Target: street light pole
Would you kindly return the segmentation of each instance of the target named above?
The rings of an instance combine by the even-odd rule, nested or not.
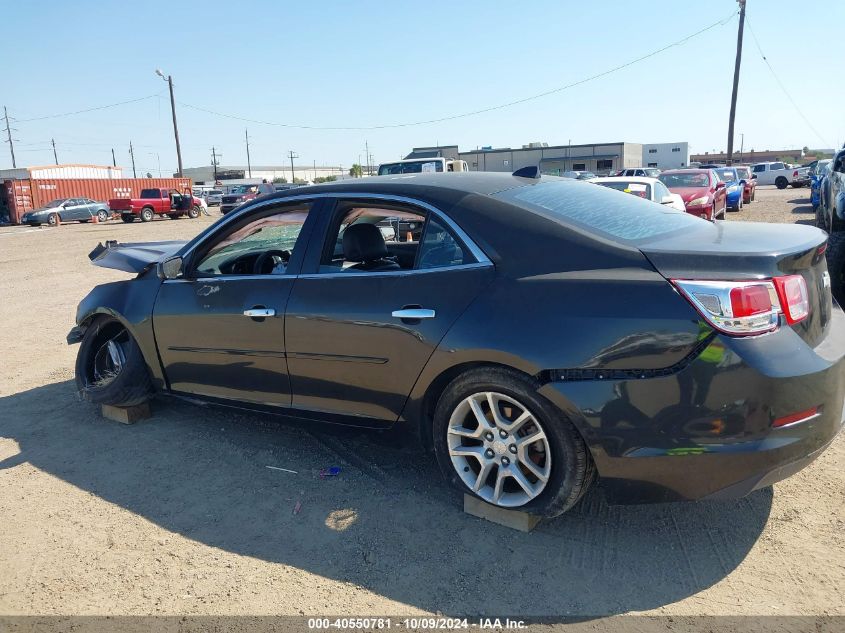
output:
[[[183,168],[177,122],[175,108],[175,101],[173,87],[172,76],[170,75],[165,76],[163,72],[159,69],[156,69],[155,73],[168,83],[171,103],[172,117],[175,140],[177,153],[178,169],[178,177],[183,177]]]

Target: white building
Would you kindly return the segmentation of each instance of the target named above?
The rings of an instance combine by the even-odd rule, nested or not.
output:
[[[270,182],[277,178],[284,178],[289,182],[293,182],[291,165],[269,166],[247,166],[243,165],[233,166],[218,165],[216,170],[217,174],[217,180],[225,185],[230,181],[254,182],[259,183],[263,180]],[[293,175],[297,180],[312,181],[316,178],[334,176],[340,180],[349,170],[344,171],[340,166],[296,165],[293,168]],[[183,168],[183,176],[190,179],[196,184],[203,184],[214,185],[215,169],[211,166]]]
[[[641,166],[648,167],[656,167],[662,169],[673,169],[685,167],[689,166],[689,146],[688,142],[677,142],[673,143],[664,143],[642,144],[642,161]]]

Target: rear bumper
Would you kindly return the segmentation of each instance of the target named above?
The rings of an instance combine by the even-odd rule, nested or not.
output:
[[[740,339],[716,337],[703,354],[677,373],[656,378],[548,383],[540,391],[562,409],[577,425],[591,451],[609,499],[617,504],[740,497],[794,474],[819,456],[843,428],[845,393],[845,314],[836,307],[827,337],[817,348],[810,348],[788,327],[769,335]],[[811,420],[773,429],[773,419],[820,406],[821,414]]]

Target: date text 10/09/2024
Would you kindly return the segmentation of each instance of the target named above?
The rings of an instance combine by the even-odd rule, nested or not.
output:
[[[505,618],[479,618],[471,620],[466,618],[420,617],[400,618],[378,617],[353,617],[349,618],[309,618],[307,624],[309,631],[338,630],[388,630],[393,628],[411,630],[464,630],[468,629],[491,630],[517,630],[524,629],[527,625],[524,620]]]

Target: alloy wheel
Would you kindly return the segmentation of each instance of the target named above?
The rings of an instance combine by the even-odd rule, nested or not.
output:
[[[447,442],[450,459],[456,472],[466,486],[485,501],[503,507],[517,507],[525,505],[543,492],[550,478],[552,459],[548,438],[539,420],[529,409],[513,398],[497,392],[479,392],[471,395],[460,402],[451,415],[447,431]]]

